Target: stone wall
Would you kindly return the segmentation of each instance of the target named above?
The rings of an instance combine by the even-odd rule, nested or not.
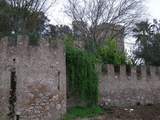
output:
[[[56,120],[61,118],[66,111],[66,69],[64,48],[61,43],[57,43],[57,46],[51,47],[47,40],[40,40],[39,46],[32,46],[28,45],[28,37],[24,36],[18,36],[17,41],[17,46],[8,45],[9,41],[7,37],[0,40],[0,98],[1,96],[0,103],[0,119],[6,120],[12,113],[15,118],[18,117],[22,120]],[[17,97],[14,100],[14,94]]]
[[[153,104],[160,103],[160,68],[151,66],[149,67],[144,66],[138,67],[121,66],[105,65],[107,66],[103,66],[102,71],[100,77],[99,89],[100,91],[100,97],[99,101],[101,105],[112,106],[128,106],[144,104]]]

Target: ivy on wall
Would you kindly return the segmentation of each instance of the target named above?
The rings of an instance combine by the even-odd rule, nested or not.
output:
[[[97,60],[95,56],[91,54],[77,48],[71,47],[72,46],[67,46],[66,49],[66,53],[67,71],[68,78],[70,93],[71,91],[71,95],[76,96],[78,96],[81,100],[85,101],[88,105],[96,105],[98,100],[98,77],[96,69],[96,66]]]

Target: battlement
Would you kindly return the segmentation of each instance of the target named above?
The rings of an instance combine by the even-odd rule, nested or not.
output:
[[[115,65],[107,64],[109,65],[104,65],[101,70],[101,72],[102,74],[110,79],[121,80],[147,80],[151,81],[156,80],[160,80],[160,67],[152,66],[144,66],[146,65],[141,66],[137,66],[121,65]]]
[[[16,37],[4,37],[0,39],[0,47],[1,49],[3,45],[3,48],[8,47],[10,48],[13,47],[11,48],[16,47],[25,47],[23,48],[28,47],[46,47],[48,46],[49,48],[50,44],[49,40],[45,39],[41,39],[36,41],[36,46],[35,44],[34,46],[35,42],[32,46],[31,41],[32,41],[31,38],[30,38],[26,35],[19,35],[15,38]]]
[[[101,71],[99,87],[100,95],[100,104],[110,105],[121,106],[128,106],[144,104],[155,104],[159,103],[160,99],[160,67],[150,66],[134,66],[116,65],[106,65],[102,67]]]

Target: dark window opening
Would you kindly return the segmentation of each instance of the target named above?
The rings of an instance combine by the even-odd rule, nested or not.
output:
[[[126,72],[127,76],[131,76],[131,67],[132,66],[128,65],[126,67]]]
[[[137,76],[138,81],[140,79],[141,79],[142,72],[141,71],[141,66],[137,66],[136,70]]]
[[[137,102],[136,105],[139,106],[142,104],[139,102]]]
[[[14,58],[13,61],[14,62],[17,60]]]
[[[14,71],[15,72],[11,72],[10,83],[10,89],[9,104],[9,112],[8,117],[9,115],[9,120],[14,120],[15,116],[15,111],[16,97],[16,72]]]
[[[115,75],[120,75],[120,66],[119,65],[115,65],[114,68]]]

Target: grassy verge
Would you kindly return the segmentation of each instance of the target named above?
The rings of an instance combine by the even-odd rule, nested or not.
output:
[[[104,110],[98,106],[93,106],[95,107],[75,107],[70,109],[66,115],[65,114],[64,120],[75,120],[77,118],[86,118],[95,117],[103,114],[104,112]]]

